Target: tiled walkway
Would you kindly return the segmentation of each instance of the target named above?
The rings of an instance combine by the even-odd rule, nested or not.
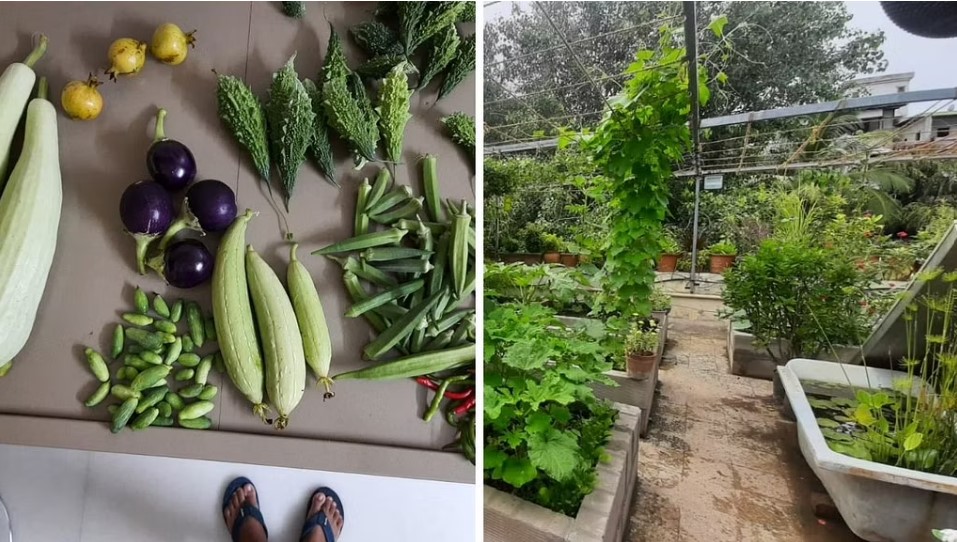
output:
[[[799,451],[795,424],[782,418],[771,401],[771,382],[731,376],[728,369],[724,323],[680,320],[670,323],[669,344],[661,370],[657,406],[652,413],[648,438],[641,442],[638,481],[632,503],[629,541],[636,542],[859,542],[842,522],[820,522],[812,512],[812,493],[823,493],[823,489]]]

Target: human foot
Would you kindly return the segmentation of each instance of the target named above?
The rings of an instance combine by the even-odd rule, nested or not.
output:
[[[336,495],[332,491],[325,488],[314,493],[310,500],[306,515],[306,520],[300,542],[334,542],[338,539],[344,524],[344,514],[337,502],[338,497],[334,498],[330,495]]]
[[[237,478],[230,485],[224,498],[223,514],[226,526],[231,535],[234,542],[265,542],[269,536],[259,508],[258,497],[255,487],[247,478]]]

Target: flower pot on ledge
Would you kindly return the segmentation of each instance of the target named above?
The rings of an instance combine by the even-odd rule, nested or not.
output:
[[[737,255],[710,255],[710,272],[714,274],[722,274],[725,270],[729,268],[734,264]]]
[[[672,253],[664,254],[664,253],[659,256],[659,260],[657,266],[657,271],[659,272],[672,273],[676,271],[677,265],[681,254],[677,253]]]
[[[559,263],[561,254],[557,252],[544,252],[543,257],[544,263],[549,264],[554,264]]]
[[[560,256],[559,263],[564,266],[569,267],[576,267],[579,263],[579,259],[578,255],[569,253],[561,253]]]
[[[653,372],[655,368],[657,360],[657,353],[643,354],[634,354],[628,353],[626,359],[626,371],[629,378],[636,380],[645,380],[649,378]]]

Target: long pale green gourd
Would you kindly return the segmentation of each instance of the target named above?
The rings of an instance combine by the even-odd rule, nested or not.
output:
[[[237,217],[222,238],[217,254],[212,282],[212,303],[217,339],[228,375],[237,388],[253,405],[253,412],[265,420],[266,406],[263,401],[264,389],[264,379],[262,359],[253,319],[245,265],[245,236],[249,220],[256,214],[248,209],[245,214]]]
[[[277,411],[278,416],[274,426],[280,430],[287,426],[290,414],[300,402],[305,389],[306,369],[303,340],[292,303],[277,275],[250,245],[246,252],[246,268],[250,294],[256,314],[259,333],[262,339],[265,374],[266,393],[271,406]]]
[[[5,176],[10,159],[11,146],[13,138],[36,81],[36,75],[32,67],[44,55],[47,45],[47,37],[41,35],[37,46],[22,63],[14,63],[8,66],[0,77],[0,190],[3,189]]]
[[[332,356],[332,344],[330,334],[317,289],[311,276],[306,268],[297,257],[298,244],[293,243],[290,250],[290,261],[287,271],[287,284],[291,300],[300,329],[306,362],[313,371],[318,381],[325,389],[324,398],[332,398],[334,394],[331,389],[333,383],[329,375]]]
[[[48,89],[46,79],[41,77],[37,97],[28,104],[23,149],[0,200],[0,375],[7,373],[13,359],[22,349],[30,336],[55,253],[62,200],[62,188],[58,154],[57,115],[53,104],[46,99]]]

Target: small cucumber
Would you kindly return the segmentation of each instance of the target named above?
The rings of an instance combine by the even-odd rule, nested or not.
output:
[[[161,356],[155,353],[148,351],[140,353],[139,357],[148,363],[152,365],[159,365],[163,364],[164,360]]]
[[[125,427],[134,413],[135,410],[138,403],[138,398],[132,397],[125,400],[116,410],[112,417],[111,432],[118,433]]]
[[[218,394],[218,389],[215,385],[207,384],[203,389],[203,391],[196,398],[203,401],[208,401],[212,399]]]
[[[169,391],[166,395],[164,400],[166,401],[175,412],[183,408],[185,404],[182,398],[177,394]]]
[[[111,394],[122,401],[132,398],[139,399],[141,396],[141,392],[134,390],[127,386],[117,384],[112,386],[111,390]]]
[[[179,390],[178,395],[183,398],[188,399],[196,398],[203,391],[204,387],[203,385],[194,383]]]
[[[150,389],[141,399],[136,411],[139,414],[154,406],[164,399],[169,390],[166,386]]]
[[[109,382],[103,382],[89,397],[84,403],[86,407],[94,407],[104,400],[109,394],[111,387]]]
[[[138,355],[129,354],[124,357],[124,365],[136,369],[137,371],[141,371],[146,369],[152,367],[152,365],[144,360]],[[141,354],[145,352],[141,352]]]
[[[193,419],[184,419],[178,420],[180,426],[184,428],[204,430],[209,428],[212,424],[211,420],[207,417],[201,417]]]
[[[194,302],[188,302],[186,306],[186,315],[190,336],[194,344],[197,348],[201,348],[205,341],[205,322],[203,318],[201,310],[198,304]]]
[[[159,416],[152,422],[151,426],[160,427],[171,427],[174,423],[174,419],[170,416]]]
[[[131,324],[141,327],[145,327],[154,323],[154,319],[144,314],[134,313],[124,313],[122,316],[123,319]]]
[[[105,361],[101,355],[93,349],[88,347],[84,351],[91,371],[100,382],[109,382],[110,378],[109,369]]]
[[[115,414],[119,407],[119,405],[117,404],[112,404],[107,406],[107,412],[112,416]]]
[[[123,352],[124,346],[124,339],[125,337],[124,328],[121,324],[117,324],[116,328],[114,329],[112,345],[112,359],[118,359]]]
[[[164,400],[164,401],[159,402],[156,406],[158,409],[161,417],[167,418],[171,417],[173,412],[172,408],[170,404]]]
[[[170,310],[168,305],[162,296],[158,293],[154,292],[153,303],[153,308],[154,312],[164,318],[169,318],[171,314]]]
[[[212,317],[207,317],[204,322],[204,334],[207,341],[214,342],[216,341],[216,334],[215,325],[214,321]]]
[[[187,381],[192,379],[194,375],[195,370],[190,368],[186,368],[179,371],[175,374],[175,380],[180,382]]]
[[[131,328],[126,330],[126,338],[147,350],[154,351],[165,344],[165,334],[159,333],[137,328]]]
[[[178,299],[173,305],[170,310],[169,320],[174,323],[178,323],[182,317],[183,305],[184,303],[182,299]]]
[[[141,413],[134,419],[130,425],[133,430],[139,430],[144,429],[152,424],[159,416],[159,409],[153,407]]]
[[[138,313],[143,315],[147,315],[149,311],[149,301],[146,293],[140,288],[136,287],[134,294],[134,305]]]
[[[165,380],[171,369],[169,366],[161,365],[151,367],[139,373],[132,382],[130,387],[134,390],[139,391],[154,387],[157,383]]]
[[[180,355],[182,351],[183,343],[181,338],[177,338],[175,342],[168,346],[163,362],[166,365],[172,365],[173,362],[177,360]]]
[[[214,356],[210,355],[203,358],[195,370],[195,383],[205,385],[207,382],[209,373],[212,367]]]
[[[200,356],[194,353],[184,353],[179,356],[177,362],[184,367],[188,367],[193,368],[200,364],[201,359]]]
[[[186,335],[181,338],[182,346],[182,352],[191,353],[195,350],[195,346],[190,336]]]
[[[173,323],[167,320],[156,320],[153,324],[154,329],[158,331],[171,334],[175,334],[177,331],[177,326]]]
[[[213,410],[215,407],[214,403],[207,401],[198,401],[187,406],[178,413],[178,420],[180,421],[198,418],[204,416]]]

